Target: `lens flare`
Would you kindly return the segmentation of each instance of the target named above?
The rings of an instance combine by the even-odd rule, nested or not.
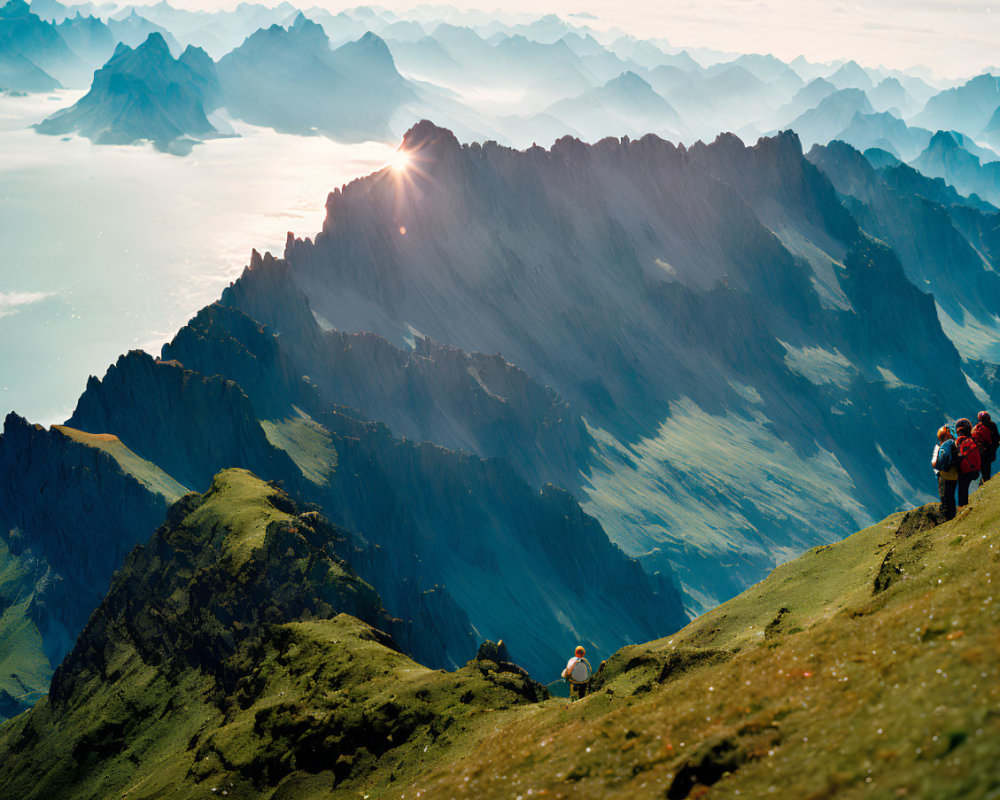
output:
[[[410,154],[406,151],[399,149],[392,155],[388,163],[392,170],[396,172],[405,172],[410,165]]]

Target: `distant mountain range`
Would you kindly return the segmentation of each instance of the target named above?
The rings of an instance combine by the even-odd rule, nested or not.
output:
[[[273,8],[243,4],[238,11],[194,12],[175,9],[165,1],[149,7],[64,5],[52,0],[36,0],[36,15],[21,0],[11,0],[0,18],[0,37],[9,42],[0,61],[4,89],[43,92],[58,87],[88,85],[95,70],[107,64],[119,43],[137,49],[155,32],[176,58],[186,46],[200,49],[217,61],[223,95],[219,104],[230,116],[298,135],[324,135],[347,141],[397,139],[419,118],[431,118],[468,138],[514,145],[548,144],[566,133],[594,142],[608,136],[637,138],[652,132],[677,142],[709,141],[721,132],[734,132],[746,141],[791,128],[807,146],[843,138],[863,149],[878,147],[908,162],[917,157],[937,130],[958,132],[990,154],[973,153],[984,163],[995,159],[991,147],[1000,147],[996,77],[981,74],[962,85],[929,84],[924,73],[865,68],[853,61],[814,64],[800,58],[788,63],[769,55],[723,56],[700,52],[703,63],[668,43],[606,33],[553,15],[536,24],[504,23],[497,18],[470,19],[455,11],[414,11],[408,16],[361,7],[333,13],[317,8],[300,11],[287,2]],[[104,120],[97,128],[135,132],[135,136],[105,136],[106,141],[160,141],[173,128],[181,132],[174,141],[199,139],[189,111],[164,109],[161,120],[148,120],[148,102],[132,103],[131,119]],[[84,123],[78,130],[85,135],[96,126]],[[96,105],[115,106],[107,97]],[[106,88],[90,85],[99,96]]]

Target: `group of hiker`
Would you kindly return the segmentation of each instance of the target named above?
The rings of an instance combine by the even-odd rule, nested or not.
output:
[[[937,434],[938,442],[933,451],[931,464],[937,474],[940,502],[946,519],[954,519],[958,507],[967,506],[970,486],[977,477],[981,477],[981,483],[988,481],[992,474],[992,463],[995,459],[1000,442],[997,425],[986,411],[980,411],[975,427],[967,417],[956,421],[954,435],[947,425],[940,428]]]

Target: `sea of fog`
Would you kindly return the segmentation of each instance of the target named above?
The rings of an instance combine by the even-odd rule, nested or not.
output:
[[[322,138],[292,137],[234,122],[240,137],[202,143],[186,158],[162,154],[147,146],[97,146],[84,139],[40,136],[27,126],[76,101],[81,93],[61,92],[50,95],[0,98],[0,420],[9,410],[46,425],[67,419],[90,374],[101,375],[121,353],[138,347],[158,355],[160,345],[242,271],[252,248],[281,254],[287,231],[310,237],[320,230],[328,191],[384,166],[394,147],[379,143],[344,145]]]

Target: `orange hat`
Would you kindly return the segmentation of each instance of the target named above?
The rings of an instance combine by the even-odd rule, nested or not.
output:
[[[585,651],[584,647],[580,646],[577,646],[575,650],[575,655],[577,656],[581,656],[581,657],[585,655]]]
[[[952,438],[951,432],[948,426],[943,426],[938,430],[937,435],[939,442],[943,442],[947,440]]]

